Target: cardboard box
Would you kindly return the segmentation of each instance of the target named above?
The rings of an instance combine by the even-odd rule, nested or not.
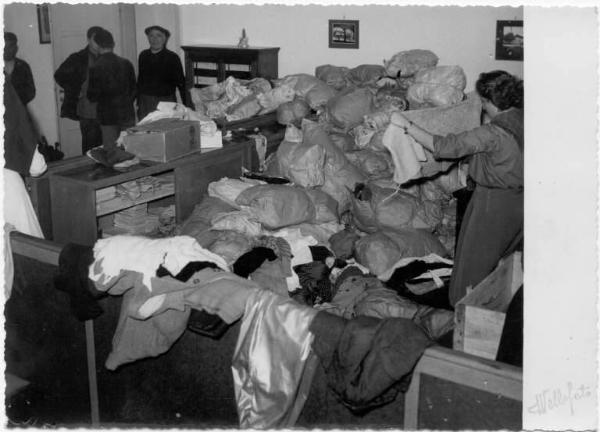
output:
[[[200,150],[200,123],[196,121],[173,119],[161,119],[156,121],[142,125],[133,127],[127,130],[127,134],[123,139],[125,150],[144,160],[160,162],[167,162],[177,158]]]
[[[222,136],[222,132],[219,130],[212,135],[201,134],[200,141],[202,149],[219,148],[223,148]]]
[[[505,319],[505,313],[514,295],[523,282],[522,253],[516,252],[498,264],[497,268],[455,305],[455,326],[453,342],[454,349],[489,359],[495,360],[497,353]]]

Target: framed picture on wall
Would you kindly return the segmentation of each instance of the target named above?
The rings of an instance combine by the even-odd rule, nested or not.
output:
[[[329,48],[346,48],[359,49],[359,20],[329,20]]]
[[[524,44],[523,35],[523,21],[497,21],[496,36],[496,60],[510,60],[523,61]]]
[[[49,6],[48,4],[38,4],[37,7],[37,14],[38,22],[39,38],[40,44],[47,44],[51,43],[51,31],[50,27]]]

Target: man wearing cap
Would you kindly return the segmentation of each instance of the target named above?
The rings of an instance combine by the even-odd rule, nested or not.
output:
[[[79,121],[82,138],[82,154],[86,153],[89,149],[102,145],[101,131],[96,112],[96,104],[87,99],[88,75],[89,71],[98,57],[98,47],[92,37],[102,27],[94,26],[87,30],[87,46],[81,50],[72,54],[59,66],[54,75],[55,81],[64,91],[64,97],[61,108],[61,117]]]
[[[178,88],[183,105],[188,105],[188,99],[185,87],[185,78],[180,59],[177,54],[167,49],[166,44],[170,36],[170,31],[160,26],[154,25],[144,29],[151,47],[143,51],[139,54],[138,68],[139,72],[137,86],[138,121],[142,119],[149,113],[155,110],[160,101],[167,101],[176,102],[176,90]]]
[[[3,56],[4,60],[4,68],[5,78],[9,80],[24,105],[27,105],[30,101],[34,99],[36,92],[34,81],[31,69],[27,62],[16,57],[18,51],[17,36],[11,32],[4,32],[4,39],[5,43]]]
[[[98,46],[99,58],[89,72],[89,83],[87,94],[89,100],[97,103],[97,112],[102,132],[102,147],[108,152],[112,152],[116,147],[116,141],[122,131],[135,124],[134,100],[136,88],[134,68],[130,61],[113,53],[114,41],[112,34],[108,30],[100,29],[92,36]]]

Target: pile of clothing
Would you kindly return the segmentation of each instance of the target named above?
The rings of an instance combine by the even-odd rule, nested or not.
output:
[[[110,368],[167,351],[184,331],[224,330],[237,319],[243,320],[232,366],[241,427],[292,427],[305,401],[316,361],[322,364],[330,387],[347,407],[359,413],[392,401],[398,392],[406,389],[411,371],[425,348],[453,329],[453,315],[445,286],[451,272],[456,204],[452,193],[464,186],[464,167],[437,161],[408,138],[393,120],[401,113],[431,133],[441,134],[461,132],[480,125],[480,99],[464,95],[464,74],[459,67],[437,66],[437,56],[425,49],[399,53],[383,65],[361,65],[355,68],[320,65],[314,75],[294,74],[271,83],[261,79],[241,82],[232,78],[213,86],[193,90],[192,97],[200,116],[233,120],[277,110],[279,119],[288,126],[278,150],[266,160],[260,177],[224,178],[211,183],[190,216],[175,228],[173,236],[162,240],[121,235],[97,241],[92,255],[77,253],[78,260],[88,257],[84,266],[94,287],[71,290],[74,310],[82,317],[101,313],[93,303],[102,294],[125,296],[111,354],[105,365]],[[206,326],[207,313],[213,321]]]

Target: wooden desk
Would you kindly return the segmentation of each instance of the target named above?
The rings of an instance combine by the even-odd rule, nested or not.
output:
[[[96,191],[105,188],[144,177],[170,173],[174,174],[174,195],[176,216],[178,223],[186,219],[206,192],[209,183],[225,177],[240,177],[242,167],[255,171],[258,166],[254,140],[241,138],[226,144],[221,149],[208,149],[165,163],[156,163],[146,162],[132,167],[124,172],[118,171],[95,164],[85,164],[50,174],[50,190],[53,240],[62,243],[73,242],[85,245],[92,245],[98,237]],[[274,125],[272,128],[266,128],[261,131],[268,138],[268,153],[275,150],[283,137],[284,127]],[[130,206],[136,205],[132,202]]]

